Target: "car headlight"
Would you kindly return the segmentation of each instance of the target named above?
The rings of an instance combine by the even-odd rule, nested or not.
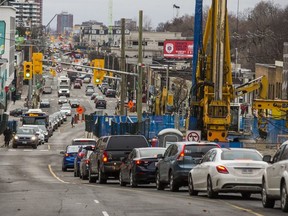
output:
[[[43,134],[47,136],[48,134],[48,132],[46,132]]]
[[[15,140],[18,140],[19,138],[16,134],[14,137]]]
[[[36,136],[34,136],[30,138],[32,139],[30,140],[34,140],[32,141],[36,140]]]

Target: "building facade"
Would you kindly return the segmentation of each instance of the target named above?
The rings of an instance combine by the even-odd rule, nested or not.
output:
[[[57,15],[57,32],[58,34],[62,34],[66,32],[70,32],[69,33],[73,31],[73,15],[71,14],[66,13],[68,12],[62,12],[62,13]]]

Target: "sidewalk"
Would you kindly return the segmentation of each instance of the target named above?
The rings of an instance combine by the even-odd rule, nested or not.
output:
[[[25,98],[27,97],[28,93],[28,85],[23,85],[22,88],[21,100],[16,100],[14,105],[13,101],[9,101],[9,103],[7,105],[7,110],[8,116],[10,112],[10,111],[17,108],[23,108],[24,106]],[[4,148],[4,136],[2,133],[0,136],[0,148]],[[10,120],[19,120],[19,118],[9,116],[9,121]]]

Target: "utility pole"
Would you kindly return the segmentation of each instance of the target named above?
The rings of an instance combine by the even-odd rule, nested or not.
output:
[[[142,81],[143,77],[142,66],[143,57],[142,56],[142,39],[143,35],[142,34],[143,28],[142,24],[143,20],[143,12],[141,9],[139,12],[139,29],[138,48],[138,77],[137,96],[137,116],[139,124],[141,121],[142,123]]]
[[[126,99],[127,91],[127,83],[126,78],[127,78],[125,74],[122,74],[121,77],[121,95],[120,100],[121,98],[120,107],[120,115],[125,115],[124,111],[125,113],[124,107]],[[125,71],[125,20],[123,17],[121,20],[121,70],[124,71]]]
[[[32,79],[29,79],[29,83],[28,94],[28,99],[27,103],[28,101],[27,107],[30,108],[31,108],[32,100]],[[29,49],[29,60],[31,63],[32,59],[32,44],[30,44]],[[33,75],[32,75],[33,77],[35,76]]]

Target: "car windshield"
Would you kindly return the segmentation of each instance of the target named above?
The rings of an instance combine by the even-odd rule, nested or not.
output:
[[[17,134],[34,134],[35,132],[35,130],[31,128],[20,128],[17,130]]]
[[[222,160],[249,160],[258,161],[262,161],[262,158],[260,154],[255,151],[251,151],[239,150],[233,149],[235,150],[226,150],[222,152],[221,157]]]
[[[158,148],[152,149],[148,148],[150,149],[142,149],[139,151],[140,155],[140,157],[155,157],[156,159],[157,155],[158,154],[164,154],[165,150],[166,150],[165,148],[161,149],[156,149]]]
[[[67,149],[67,153],[74,153],[78,152],[78,151],[80,147],[75,145],[76,146],[68,146]]]

